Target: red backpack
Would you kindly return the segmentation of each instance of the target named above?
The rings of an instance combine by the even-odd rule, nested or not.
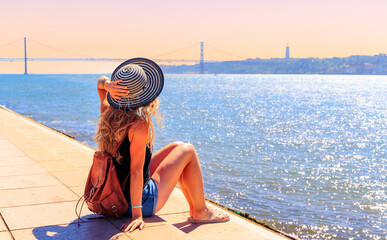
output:
[[[94,154],[93,161],[86,183],[84,194],[84,199],[88,207],[92,212],[108,217],[121,217],[128,209],[128,204],[123,191],[123,184],[119,181],[113,161],[113,156],[116,152],[127,134],[127,132],[122,139],[118,142],[116,147],[112,154],[107,152],[97,151]],[[83,202],[79,214],[77,212],[79,201],[76,206],[76,211],[78,218],[78,225],[83,205]],[[123,182],[125,184],[129,176],[129,173]]]

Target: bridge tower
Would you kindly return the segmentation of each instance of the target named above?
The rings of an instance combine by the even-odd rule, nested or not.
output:
[[[26,41],[26,37],[24,37],[24,55],[25,69],[25,73],[23,74],[27,75],[28,74],[27,69],[27,56]]]
[[[200,61],[200,74],[204,74],[204,49],[203,51],[204,46],[203,48],[204,43],[202,42],[201,41],[201,46]]]

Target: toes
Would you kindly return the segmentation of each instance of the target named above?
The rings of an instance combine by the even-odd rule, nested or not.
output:
[[[219,220],[228,219],[229,217],[229,215],[228,214],[221,211],[217,209],[215,209],[216,213],[215,217],[212,219]]]

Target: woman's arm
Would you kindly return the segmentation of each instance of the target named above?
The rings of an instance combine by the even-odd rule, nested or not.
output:
[[[145,160],[147,139],[148,137],[148,129],[145,123],[138,121],[131,128],[129,132],[130,148],[131,157],[130,176],[130,191],[132,211],[132,221],[122,226],[120,230],[133,232],[137,227],[141,230],[145,225],[142,215],[142,208],[132,206],[142,206],[143,175],[143,167]]]
[[[97,88],[100,101],[100,108],[101,114],[104,112],[109,105],[106,98],[107,96],[107,92],[109,92],[113,98],[119,98],[127,96],[129,92],[126,87],[117,84],[123,80],[118,80],[114,82],[111,82],[109,78],[105,76],[102,76],[98,79],[97,84]]]

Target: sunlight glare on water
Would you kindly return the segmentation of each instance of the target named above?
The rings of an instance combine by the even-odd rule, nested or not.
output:
[[[201,162],[207,197],[230,207],[244,211],[288,233],[293,233],[304,239],[380,239],[386,236],[386,143],[387,127],[386,116],[387,76],[369,76],[283,75],[167,75],[164,90],[160,97],[161,103],[160,110],[164,118],[163,127],[157,130],[155,148],[159,149],[164,145],[177,140],[189,142],[195,145]],[[0,75],[2,86],[0,90],[0,104],[48,125],[74,135],[76,139],[95,147],[93,137],[98,115],[98,97],[95,90],[97,75]]]

